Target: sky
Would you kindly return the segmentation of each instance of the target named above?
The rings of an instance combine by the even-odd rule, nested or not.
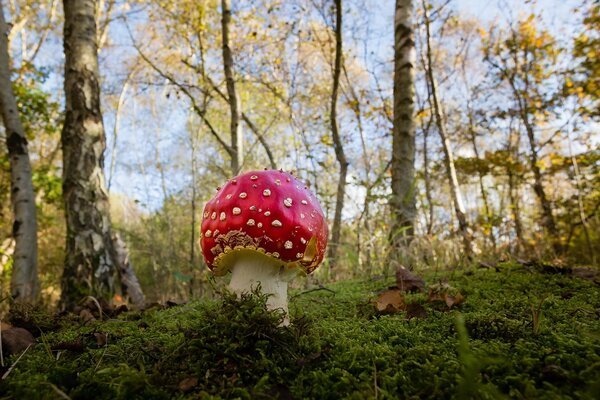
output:
[[[166,117],[160,120],[143,117],[150,113],[141,102],[136,101],[137,93],[130,91],[130,96],[125,101],[125,107],[133,110],[140,117],[122,120],[118,151],[118,157],[130,164],[142,166],[153,154],[140,154],[142,145],[150,143],[160,151],[162,162],[166,164],[180,161],[182,153],[169,154],[169,149],[175,144],[178,149],[185,148],[187,113],[180,102],[164,100],[161,104],[161,114]],[[540,0],[536,1],[502,0],[456,0],[451,3],[461,15],[470,15],[482,21],[507,20],[511,14],[516,18],[533,9],[541,14],[551,32],[557,36],[564,35],[571,36],[574,24],[570,23],[571,9],[581,2],[580,0]],[[377,63],[387,63],[389,69],[393,47],[393,26],[394,0],[362,0],[368,11],[368,16],[358,15],[348,17],[358,19],[366,17],[372,39],[369,45],[369,50],[375,52],[371,55]],[[162,203],[163,195],[159,180],[155,177],[142,177],[138,168],[127,168],[126,163],[117,163],[117,174],[113,179],[113,190],[126,196],[137,200],[148,209],[156,209]],[[123,74],[120,54],[124,56],[132,50],[127,47],[129,38],[119,21],[115,21],[111,28],[115,46],[110,52],[100,54],[100,67],[105,76],[103,91],[119,91]],[[37,61],[41,65],[56,67],[64,62],[61,39],[51,38]],[[114,115],[110,106],[104,102],[104,116],[108,139],[107,159],[105,164],[108,175],[111,162],[110,157],[113,145],[111,135],[114,124]],[[187,184],[189,177],[169,177],[169,187],[174,193]],[[62,75],[56,74],[46,82],[46,88],[51,91],[60,91],[62,87]],[[153,165],[148,165],[149,170],[153,169]]]

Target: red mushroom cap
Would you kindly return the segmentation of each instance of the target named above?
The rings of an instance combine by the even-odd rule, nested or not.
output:
[[[311,273],[323,259],[327,242],[328,230],[324,215],[316,197],[306,186],[292,175],[282,171],[267,170],[248,172],[229,180],[204,207],[200,242],[205,260],[209,268],[218,276],[229,272],[231,256],[241,250],[255,251],[277,259],[293,267],[295,263],[307,273]]]

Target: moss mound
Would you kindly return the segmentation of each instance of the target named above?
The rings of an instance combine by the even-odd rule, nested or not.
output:
[[[38,399],[57,398],[90,399],[245,398],[251,399],[430,398],[593,398],[600,392],[600,301],[598,286],[594,282],[560,274],[532,272],[506,263],[498,270],[475,270],[424,274],[430,285],[443,279],[465,296],[465,302],[449,310],[428,302],[426,293],[407,295],[407,301],[423,305],[427,313],[411,319],[405,312],[379,316],[370,302],[378,292],[394,282],[387,280],[349,281],[331,285],[328,290],[297,292],[291,297],[292,327],[280,328],[281,313],[266,311],[266,297],[257,293],[239,298],[226,293],[219,301],[201,301],[167,309],[123,314],[109,320],[84,323],[71,321],[53,322],[51,330],[40,330],[38,344],[23,356],[0,386],[0,399]],[[13,355],[6,363],[13,364],[19,355]]]

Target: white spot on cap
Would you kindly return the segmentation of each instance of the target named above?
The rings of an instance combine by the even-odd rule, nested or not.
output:
[[[281,185],[281,183],[280,179],[276,179],[275,182],[277,186]]]
[[[302,238],[300,238],[300,240],[302,244],[306,244],[307,243],[306,239]]]
[[[225,212],[221,212],[220,215],[220,220],[223,221],[226,219],[226,214]]]
[[[252,185],[253,188],[257,188],[257,185],[255,184]]]
[[[252,211],[256,211],[257,207],[253,205],[248,208]]]
[[[293,243],[289,240],[284,243],[285,250],[286,249],[292,249],[293,245]]]
[[[271,191],[269,189],[265,189],[263,192],[263,194],[266,198],[267,197],[271,195]]]
[[[301,203],[305,205],[309,204],[308,203],[306,200],[302,200]]]
[[[207,230],[204,235],[206,237],[210,238],[212,234],[211,230]]]
[[[277,258],[281,257],[279,256],[281,255],[277,252],[273,252],[272,255],[272,257]]]
[[[228,194],[226,197],[226,199],[231,199],[232,198],[232,194]]]
[[[211,219],[215,220],[216,218],[216,212],[213,212],[211,215]]]
[[[296,258],[303,258],[304,254],[302,253],[297,253],[296,256]]]
[[[267,211],[263,214],[266,216],[270,216],[271,212],[270,214],[270,211]]]
[[[301,213],[300,215],[303,220],[305,218],[305,214]]]
[[[234,178],[231,182],[232,184],[236,184],[237,182],[236,178],[235,180]]]
[[[282,223],[278,220],[273,220],[272,222],[272,226],[278,227],[282,227]]]
[[[247,221],[247,225],[249,226],[253,226],[255,225],[255,221],[254,219],[250,219]]]
[[[257,225],[258,228],[262,228],[263,224],[259,222]]]
[[[234,207],[232,211],[234,215],[239,215],[241,213],[241,209],[238,207]]]
[[[204,212],[203,217],[206,218],[209,216],[209,212]]]
[[[219,234],[219,230],[218,229],[214,231],[213,236],[214,237],[215,237]]]
[[[243,192],[239,194],[239,198],[244,199],[247,197],[247,193],[245,192]]]
[[[285,206],[289,208],[290,207],[292,206],[293,201],[292,199],[288,197],[289,198],[284,199],[284,201],[283,202]]]
[[[252,175],[250,179],[253,180],[257,180],[258,178],[258,176],[254,175]]]

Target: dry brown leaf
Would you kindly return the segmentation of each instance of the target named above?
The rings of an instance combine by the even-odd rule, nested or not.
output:
[[[2,346],[4,356],[20,353],[24,351],[28,347],[36,343],[34,338],[32,334],[25,329],[21,328],[10,328],[12,329],[2,330],[1,344]]]
[[[457,290],[444,282],[442,283],[430,286],[428,294],[427,302],[433,303],[434,302],[442,302],[450,309],[454,306],[462,304],[466,298]]]
[[[385,291],[379,294],[375,305],[378,312],[383,313],[397,313],[401,311],[405,310],[405,303],[404,298],[399,289],[394,288]]]
[[[425,283],[423,279],[402,266],[399,266],[396,272],[396,276],[397,286],[401,291],[410,292],[423,292]]]
[[[12,325],[9,324],[4,322],[0,322],[0,330],[5,331],[12,328]]]
[[[82,309],[79,314],[80,318],[82,319],[84,323],[87,323],[96,319],[91,312],[87,309]]]
[[[460,293],[459,293],[455,295],[454,296],[446,294],[445,297],[445,302],[448,307],[448,308],[452,308],[452,306],[457,305],[459,305],[464,302],[464,296]]]
[[[582,267],[576,267],[572,269],[572,276],[588,280],[598,284],[600,284],[600,271],[594,269]]]
[[[96,340],[98,347],[101,347],[106,346],[108,339],[107,334],[99,332],[96,332],[93,334]]]
[[[178,386],[181,391],[185,393],[187,393],[193,390],[198,384],[198,379],[194,377],[190,377],[186,378],[181,381],[180,382]]]

